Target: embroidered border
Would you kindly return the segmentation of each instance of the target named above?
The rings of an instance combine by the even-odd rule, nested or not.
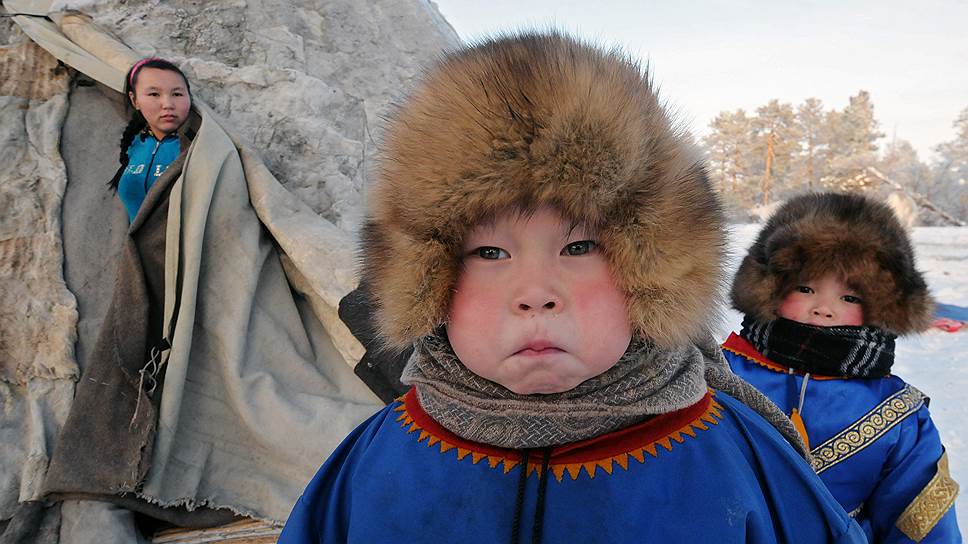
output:
[[[951,478],[949,473],[947,455],[945,451],[937,463],[937,471],[933,477],[917,496],[906,508],[896,522],[896,527],[909,538],[917,542],[923,540],[937,524],[947,511],[951,508],[958,493],[959,487],[956,481]]]
[[[592,459],[577,459],[573,452],[563,451],[560,455],[553,453],[547,469],[560,483],[566,473],[575,481],[583,471],[590,478],[595,478],[598,468],[610,475],[616,464],[627,471],[630,458],[644,464],[648,456],[658,457],[662,450],[671,451],[676,443],[682,444],[687,436],[697,439],[697,431],[705,431],[723,419],[722,406],[713,398],[715,393],[711,390],[699,404],[706,403],[704,407],[675,428],[651,439],[637,439],[637,444],[615,454],[607,454],[603,457]],[[445,436],[439,436],[421,425],[407,408],[408,396],[413,394],[413,390],[399,400],[402,404],[392,409],[399,414],[395,419],[408,434],[417,433],[417,443],[426,441],[428,447],[437,446],[441,454],[456,450],[458,462],[469,458],[473,465],[485,459],[490,468],[497,469],[500,464],[505,475],[522,462],[517,451],[463,443],[459,438],[449,439]],[[541,461],[529,461],[527,468],[529,477],[532,473],[539,475]],[[588,444],[598,439],[590,439]]]
[[[852,424],[811,451],[814,470],[819,474],[856,454],[871,444],[891,429],[923,406],[926,396],[910,384],[905,387],[889,397]]]

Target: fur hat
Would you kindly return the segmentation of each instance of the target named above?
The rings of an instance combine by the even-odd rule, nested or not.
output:
[[[732,306],[749,316],[762,321],[774,320],[779,304],[801,281],[819,278],[828,273],[836,274],[861,296],[865,323],[899,335],[921,331],[929,327],[934,305],[923,276],[916,270],[913,249],[906,233],[892,210],[886,205],[858,195],[825,193],[804,195],[791,199],[777,210],[764,227],[737,272],[731,291]]]
[[[629,319],[636,332],[662,346],[678,345],[699,336],[716,313],[720,293],[724,248],[723,213],[690,137],[674,127],[649,78],[640,66],[618,51],[606,51],[557,33],[526,33],[489,39],[442,57],[387,123],[379,177],[369,196],[366,223],[362,232],[363,256],[362,281],[370,287],[379,335],[388,347],[402,347],[434,330],[446,320],[451,297],[461,266],[463,237],[476,225],[509,210],[526,211],[545,206],[556,208],[565,218],[595,230],[617,284],[627,294]]]

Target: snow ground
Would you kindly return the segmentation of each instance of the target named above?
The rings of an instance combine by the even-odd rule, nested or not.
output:
[[[954,333],[933,329],[919,336],[897,339],[896,360],[893,372],[931,397],[930,411],[948,453],[952,476],[961,486],[962,490],[968,489],[968,444],[968,403],[963,402],[968,394],[968,328]],[[915,246],[918,268],[925,276],[936,301],[968,308],[968,227],[917,227],[911,235]],[[760,229],[760,224],[731,226],[729,279]],[[957,515],[962,534],[968,539],[968,499],[963,492],[956,502]],[[729,309],[722,333],[724,339],[731,330],[739,331],[742,314]]]

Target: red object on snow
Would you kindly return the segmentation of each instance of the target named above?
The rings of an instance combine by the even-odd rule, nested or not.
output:
[[[942,330],[946,332],[957,332],[966,326],[966,322],[948,318],[938,318],[933,321],[931,326]]]

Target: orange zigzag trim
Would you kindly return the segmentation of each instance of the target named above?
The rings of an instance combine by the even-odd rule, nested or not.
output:
[[[582,444],[598,442],[595,438],[576,445],[553,449],[548,468],[558,481],[562,481],[566,473],[575,481],[583,471],[592,479],[600,469],[611,476],[616,465],[627,471],[630,457],[639,463],[644,463],[648,455],[655,458],[664,450],[670,453],[676,444],[682,444],[687,436],[697,438],[696,430],[705,431],[722,420],[721,405],[713,398],[714,392],[710,391],[700,403],[706,402],[707,406],[700,414],[677,429],[622,452],[602,458],[568,463],[570,457],[581,457]],[[392,410],[400,414],[396,419],[408,434],[417,433],[417,443],[426,441],[428,447],[438,446],[441,455],[455,449],[457,461],[463,461],[469,457],[473,465],[485,460],[490,468],[495,469],[501,466],[505,475],[521,463],[521,455],[519,451],[468,443],[458,444],[459,439],[451,440],[435,435],[417,423],[406,405],[414,401],[417,410],[421,410],[412,389],[407,395],[398,399],[402,403]],[[529,461],[527,469],[529,477],[534,473],[539,477],[541,463]],[[646,434],[645,428],[656,420],[651,420],[626,430],[643,429],[641,436]]]

